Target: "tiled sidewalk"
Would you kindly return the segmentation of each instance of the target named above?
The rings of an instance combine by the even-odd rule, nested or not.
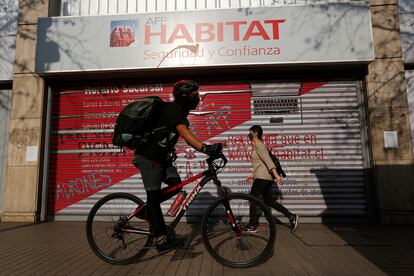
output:
[[[132,265],[118,266],[105,263],[96,257],[89,248],[85,235],[85,224],[81,222],[50,222],[39,224],[7,223],[2,222],[0,226],[0,275],[168,275],[296,275],[373,275],[414,274],[414,226],[397,226],[363,225],[344,226],[316,224],[301,224],[295,234],[291,234],[285,225],[277,225],[277,237],[274,254],[268,261],[257,267],[246,269],[235,269],[222,266],[212,259],[203,246],[198,224],[180,224],[177,229],[177,235],[188,239],[188,246],[158,257],[153,249],[140,261]]]

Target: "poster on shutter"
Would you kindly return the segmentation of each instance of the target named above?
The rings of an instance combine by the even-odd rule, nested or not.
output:
[[[55,214],[70,206],[89,197],[93,201],[97,192],[104,192],[115,184],[122,182],[120,190],[131,188],[143,192],[143,186],[139,177],[139,171],[132,165],[133,151],[125,148],[121,150],[111,144],[113,127],[116,117],[123,107],[134,100],[147,96],[156,95],[167,101],[172,100],[172,85],[158,84],[145,85],[139,84],[122,84],[118,85],[89,85],[68,90],[64,89],[55,93],[53,107],[51,157],[49,192],[49,212]],[[204,141],[208,141],[212,138],[250,119],[250,96],[248,84],[232,83],[220,85],[201,85],[200,90],[202,99],[197,110],[188,116],[193,131]],[[180,141],[177,147],[179,153],[184,154],[184,158],[188,163],[194,154],[184,142]],[[203,154],[197,153],[197,158],[201,158],[197,164],[202,164]],[[236,94],[240,100],[236,102],[231,100]],[[184,165],[178,164],[179,170],[186,170]],[[116,185],[112,190],[118,189]],[[187,175],[191,174],[190,170]]]
[[[221,142],[227,144],[223,151],[229,161],[225,169],[219,176],[222,184],[234,192],[249,192],[251,184],[244,179],[251,173],[251,155],[252,147],[247,136],[249,128],[257,123],[264,129],[264,141],[268,147],[279,159],[288,177],[278,191],[274,189],[274,196],[291,210],[306,215],[338,214],[343,215],[366,213],[360,122],[355,82],[299,82],[200,83],[200,105],[189,114],[190,127],[202,141],[209,143]],[[116,117],[123,106],[141,97],[157,95],[166,101],[172,100],[172,84],[150,84],[114,83],[57,89],[54,94],[49,185],[49,213],[57,215],[86,215],[95,202],[107,194],[115,192],[129,192],[145,200],[146,196],[139,171],[132,165],[133,151],[126,149],[119,150],[111,144],[112,132]],[[178,159],[174,162],[183,180],[206,169],[205,155],[194,150],[180,139],[177,145]],[[210,202],[217,198],[216,187],[208,183],[188,211],[193,215],[202,215]],[[163,203],[162,208],[166,212],[172,200]],[[195,183],[189,185],[187,191],[194,187]]]

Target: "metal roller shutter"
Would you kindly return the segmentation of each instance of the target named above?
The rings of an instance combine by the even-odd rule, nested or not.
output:
[[[5,169],[7,155],[8,131],[9,128],[8,125],[10,113],[11,101],[12,90],[0,89],[0,150],[0,207],[0,215],[3,211],[3,194],[5,179]],[[11,135],[11,139],[16,139],[17,135],[14,131]],[[28,141],[23,140],[21,143],[26,147]]]
[[[254,108],[251,123],[262,125],[269,145],[272,150],[279,158],[286,170],[288,178],[285,184],[281,189],[281,202],[292,211],[312,216],[333,215],[337,216],[366,215],[366,205],[365,184],[361,136],[361,130],[356,82],[336,82],[329,83],[252,84],[253,104]]]
[[[228,166],[219,176],[224,185],[237,192],[248,192],[251,185],[244,180],[250,172],[251,164],[250,159],[251,147],[247,137],[249,127],[255,124],[263,125],[266,142],[281,161],[289,177],[282,189],[282,202],[293,211],[312,216],[331,215],[366,215],[366,206],[359,113],[355,82],[315,83],[247,83],[206,84],[200,86],[202,100],[198,109],[189,116],[191,127],[202,140],[211,142],[225,142],[227,146],[224,151],[229,160]],[[172,84],[139,85],[122,84],[118,85],[84,87],[69,89],[57,89],[54,94],[53,108],[48,210],[49,214],[66,219],[85,216],[96,201],[106,194],[119,191],[132,193],[143,199],[146,197],[138,170],[131,163],[133,152],[128,150],[120,151],[111,145],[113,123],[122,106],[137,98],[156,94],[167,100],[171,99]],[[204,155],[193,150],[181,140],[177,146],[179,158],[175,161],[181,176],[185,179],[205,169]],[[207,184],[188,211],[190,215],[201,215],[210,202],[216,197],[216,190],[213,184]],[[165,212],[170,205],[170,200],[161,205]],[[186,186],[187,193],[197,183]]]

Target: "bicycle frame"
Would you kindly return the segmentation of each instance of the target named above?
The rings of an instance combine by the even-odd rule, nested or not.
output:
[[[165,198],[162,202],[168,200],[174,192],[183,187],[197,180],[198,179],[202,178],[185,199],[179,212],[169,226],[173,229],[175,228],[188,209],[191,205],[193,201],[197,196],[204,186],[207,183],[211,180],[213,180],[213,183],[217,186],[219,194],[221,198],[225,195],[225,191],[221,188],[221,184],[220,180],[218,180],[216,171],[212,168],[212,164],[209,164],[209,168],[206,170],[174,186],[162,189],[163,194]],[[135,210],[132,214],[127,217],[127,221],[131,219],[143,209],[148,205],[145,202],[141,207]],[[234,226],[234,217],[229,207],[225,204],[231,222]],[[133,229],[127,232],[135,232]],[[139,231],[140,234],[143,234],[142,231]]]
[[[275,239],[275,226],[272,219],[271,213],[263,203],[253,196],[240,193],[232,193],[223,187],[217,176],[227,163],[226,157],[220,152],[211,157],[207,158],[208,169],[176,185],[162,189],[161,202],[166,200],[177,193],[181,188],[193,182],[196,184],[188,196],[184,199],[179,211],[171,223],[167,227],[165,234],[173,240],[175,236],[175,228],[204,186],[211,180],[217,188],[218,198],[206,210],[201,223],[201,234],[202,240],[209,254],[217,261],[227,266],[234,267],[250,267],[258,264],[265,260],[272,252]],[[149,205],[130,193],[119,192],[104,197],[95,204],[88,216],[86,230],[88,242],[95,254],[102,259],[112,264],[126,264],[134,262],[143,257],[154,244],[154,234],[151,223],[146,216],[145,209]],[[258,235],[244,233],[249,231],[245,227],[245,219],[250,219],[240,214],[236,218],[235,214],[244,203],[255,204],[266,216],[262,233]],[[119,202],[120,211],[116,208],[112,213],[113,206]],[[130,210],[125,213],[123,207]],[[251,236],[253,240],[249,241]]]

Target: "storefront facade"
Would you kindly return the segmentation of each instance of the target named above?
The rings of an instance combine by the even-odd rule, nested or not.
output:
[[[138,13],[91,16],[106,13],[101,4],[94,14],[91,4],[87,8],[74,1],[61,1],[60,14],[82,16],[40,18],[37,22],[36,58],[33,69],[36,76],[32,80],[43,86],[42,107],[38,111],[40,121],[39,140],[26,146],[24,159],[15,161],[36,165],[38,181],[33,202],[34,219],[84,220],[93,203],[108,193],[124,191],[146,198],[139,172],[131,163],[133,151],[116,149],[110,142],[115,116],[128,103],[143,96],[158,95],[167,101],[172,99],[171,91],[174,80],[190,78],[200,83],[201,104],[189,117],[192,128],[204,142],[226,142],[225,153],[229,160],[228,166],[220,175],[223,184],[235,192],[248,192],[249,184],[244,180],[250,171],[251,146],[246,136],[251,125],[260,124],[264,127],[266,143],[280,159],[288,175],[279,196],[284,205],[303,216],[305,221],[344,221],[361,222],[374,221],[379,213],[375,166],[376,151],[372,135],[369,71],[376,58],[371,16],[373,7],[363,1],[329,1],[325,4],[303,3],[299,5],[268,5],[228,6],[204,7],[196,6],[193,11],[181,11],[177,0],[175,12],[145,12]],[[204,170],[204,156],[180,141],[177,147],[179,158],[175,161],[183,179]],[[381,146],[385,152],[412,149],[411,143],[402,146],[401,137],[407,130],[383,129]],[[191,215],[201,216],[204,208],[218,195],[211,184],[191,209]],[[171,202],[167,200],[162,209],[167,209]],[[11,220],[14,215],[2,216]],[[135,5],[137,11],[143,8]]]

